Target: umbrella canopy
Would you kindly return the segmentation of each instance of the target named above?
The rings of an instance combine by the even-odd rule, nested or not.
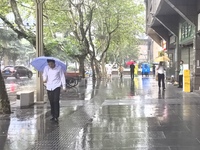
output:
[[[126,65],[130,65],[135,64],[135,62],[131,60],[131,61],[126,62]]]
[[[155,60],[153,61],[158,62],[162,62],[169,61],[171,60],[167,57],[169,56],[162,56],[155,58]]]
[[[48,57],[42,56],[40,57],[38,57],[34,59],[31,63],[31,64],[37,71],[42,72],[43,72],[43,71],[45,67],[46,66],[48,65],[47,60],[48,59],[55,60],[55,64],[59,66],[61,66],[62,69],[65,73],[67,69],[67,68],[66,64],[60,60],[56,58],[52,57]]]

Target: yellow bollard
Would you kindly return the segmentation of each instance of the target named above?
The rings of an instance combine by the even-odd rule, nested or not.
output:
[[[186,92],[191,92],[190,83],[190,70],[184,70],[183,77],[183,91]]]

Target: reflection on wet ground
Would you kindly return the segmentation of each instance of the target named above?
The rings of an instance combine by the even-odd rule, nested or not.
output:
[[[95,150],[123,150],[121,149],[132,150],[195,150],[200,149],[200,144],[199,140],[200,136],[200,131],[195,132],[199,125],[200,121],[200,102],[196,94],[186,94],[171,85],[168,86],[166,91],[158,90],[157,84],[153,79],[147,78],[136,78],[134,83],[127,79],[128,80],[120,81],[117,85],[117,82],[112,82],[107,92],[107,96],[99,110],[98,115],[95,115],[92,122],[88,123],[81,131],[74,145],[73,149],[82,150],[90,149]]]
[[[113,78],[111,82],[99,81],[95,83],[88,79],[87,85],[81,86],[70,90],[66,93],[61,93],[61,115],[59,124],[55,124],[49,121],[50,116],[49,111],[49,104],[34,106],[33,108],[25,109],[12,108],[14,113],[10,116],[0,116],[0,149],[11,150],[23,150],[27,149],[48,150],[110,150],[194,150],[200,150],[200,133],[199,129],[200,119],[200,104],[199,95],[194,93],[184,93],[179,89],[171,85],[167,85],[166,91],[159,91],[155,79],[151,78],[135,78],[133,82],[128,76],[121,80],[117,78]]]

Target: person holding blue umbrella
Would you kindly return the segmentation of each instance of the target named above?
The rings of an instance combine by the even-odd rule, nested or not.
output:
[[[61,66],[57,65],[54,59],[47,59],[47,61],[48,65],[44,67],[43,74],[43,82],[46,83],[46,87],[49,101],[50,101],[51,111],[52,118],[50,119],[53,121],[58,122],[58,120],[60,112],[60,106],[59,102],[60,98],[60,94],[61,86],[62,86],[64,91],[66,91],[66,82],[65,75],[64,71]]]

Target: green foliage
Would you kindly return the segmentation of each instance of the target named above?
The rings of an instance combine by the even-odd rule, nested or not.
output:
[[[12,55],[12,57],[16,57],[18,56],[16,52],[16,54],[17,55],[13,56],[13,52],[15,52],[19,43],[19,41],[17,37],[17,34],[11,30],[4,29],[0,29],[0,34],[1,32],[0,37],[0,62],[2,58],[5,55],[9,56],[8,57]],[[15,45],[16,42],[16,47]],[[11,57],[10,59],[12,59]]]
[[[11,11],[9,4],[9,1],[7,0],[1,0],[0,7],[1,7],[0,12],[0,14],[4,15],[10,13],[8,12],[12,12]]]
[[[94,59],[100,58],[99,61],[107,52],[107,59],[120,62],[128,56],[132,58],[137,57],[137,53],[138,45],[136,36],[143,32],[144,28],[144,7],[142,3],[143,0],[91,0],[78,1],[70,0],[47,0],[44,5],[44,35],[45,55],[50,55],[58,57],[63,60],[72,59],[79,59],[84,73],[84,60],[86,55],[90,54],[90,57]],[[10,1],[6,0],[1,0],[0,7],[0,18],[2,18],[6,24],[16,32],[19,38],[26,38],[34,47],[36,46],[35,39],[35,25],[33,24],[27,28],[24,24],[25,20],[27,22],[36,20],[36,12],[34,0],[12,0],[12,2],[16,2],[18,4],[11,8]],[[9,103],[6,95],[4,95],[0,92],[0,112],[6,108],[4,112],[10,112]],[[10,55],[11,59],[17,59],[17,56],[22,54],[20,50],[22,47],[10,44]],[[19,15],[13,20],[5,19],[8,14],[11,14],[12,10],[19,11]],[[0,75],[0,90],[5,93],[5,85],[3,82],[2,76]],[[3,45],[1,40],[0,46],[2,50]],[[58,34],[64,37],[57,37]],[[26,48],[24,53],[28,51]]]
[[[117,29],[112,35],[108,52],[107,53],[107,61],[115,61],[120,62],[128,56],[135,59],[138,55],[138,45],[139,45],[137,37],[139,34],[144,32],[144,28],[143,26],[145,22],[144,19],[144,5],[141,3],[135,3],[135,2],[131,0],[127,0],[107,1],[102,0],[99,2],[100,10],[99,8],[95,14],[96,21],[95,19],[95,24],[97,27],[96,33],[95,44],[100,50],[101,48],[100,52],[105,48],[105,44],[107,39],[108,39],[108,32],[115,28],[117,28]],[[106,27],[109,26],[109,28]],[[105,30],[108,29],[108,31]]]
[[[83,17],[81,19],[78,10],[78,6],[75,0],[73,5],[67,0],[46,0],[44,6],[44,39],[45,47],[48,51],[47,50],[48,55],[57,55],[62,58],[64,54],[67,59],[68,57],[75,58],[78,56],[88,54],[88,48],[85,44],[83,38],[84,38],[81,30],[81,26],[85,32],[85,37],[89,42],[89,49],[95,53],[95,57],[103,55],[102,54],[108,47],[108,58],[116,60],[118,56],[122,57],[126,57],[126,55],[133,57],[137,57],[138,44],[136,36],[143,32],[144,32],[144,5],[142,0],[136,2],[132,0],[98,0],[93,1],[85,0],[83,4],[84,5],[80,5]],[[30,18],[35,17],[35,5],[34,1],[26,0],[18,0],[17,2],[20,13],[23,20],[30,20]],[[11,12],[11,8],[7,0],[2,0],[1,7],[1,13],[5,15]],[[57,33],[64,35],[62,38],[55,37]],[[92,32],[92,35],[89,35],[87,28],[90,28]],[[89,41],[90,36],[92,36],[92,41]],[[32,26],[31,29],[35,29],[35,26]],[[91,24],[90,24],[91,15],[92,17]],[[94,49],[92,49],[92,44],[94,45]]]

